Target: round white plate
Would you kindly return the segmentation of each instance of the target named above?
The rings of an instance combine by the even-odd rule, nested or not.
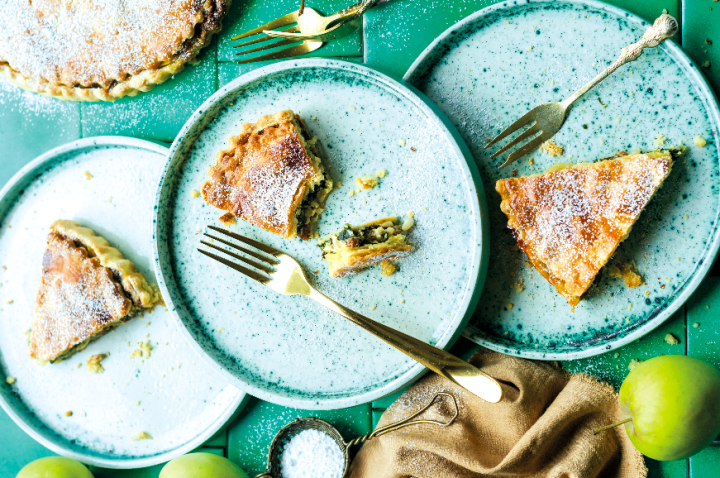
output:
[[[227,148],[229,137],[238,133],[242,124],[288,108],[302,115],[325,151],[324,162],[332,178],[343,185],[331,193],[319,225],[320,236],[335,231],[345,223],[362,224],[381,217],[415,212],[416,226],[408,238],[419,250],[399,263],[400,271],[386,278],[375,267],[348,278],[331,279],[316,240],[292,242],[239,220],[230,229],[277,247],[300,261],[319,290],[340,302],[372,318],[442,348],[452,344],[466,324],[485,275],[483,228],[485,223],[478,196],[484,201],[483,191],[474,184],[475,168],[469,166],[459,146],[443,122],[420,97],[394,80],[355,63],[314,59],[273,64],[242,76],[213,95],[186,124],[171,149],[157,197],[156,234],[156,269],[164,296],[195,348],[229,380],[252,395],[283,405],[314,409],[340,408],[371,401],[401,388],[424,372],[423,367],[345,319],[300,296],[282,296],[197,252],[204,229],[224,214],[191,193],[201,190],[217,151]],[[356,178],[383,169],[388,172],[377,187],[351,195]]]
[[[31,325],[49,227],[57,218],[73,219],[95,230],[135,263],[143,274],[153,280],[151,261],[153,197],[167,149],[147,141],[118,137],[102,137],[79,140],[49,151],[23,168],[0,192],[0,405],[34,439],[59,454],[102,467],[135,468],[161,463],[196,448],[213,435],[238,410],[246,395],[214,373],[193,351],[164,306],[134,318],[63,362],[41,366],[30,358],[27,333]],[[110,353],[102,363],[104,373],[90,373],[85,365],[90,355]],[[139,343],[149,340],[153,347],[149,359],[130,358]],[[141,431],[151,435],[153,439],[133,440]],[[17,379],[12,385],[6,383],[6,376]]]
[[[491,241],[489,277],[475,315],[465,335],[480,344],[505,353],[533,358],[568,359],[592,356],[621,346],[653,330],[682,306],[705,276],[716,255],[719,245],[718,216],[720,209],[720,189],[717,146],[720,112],[709,86],[697,68],[675,43],[669,40],[620,69],[576,103],[554,141],[565,148],[564,156],[551,157],[537,150],[504,170],[497,169],[507,155],[493,160],[489,157],[498,147],[485,150],[486,138],[491,138],[537,104],[564,99],[617,58],[622,47],[639,40],[649,24],[623,10],[594,1],[534,1],[518,0],[485,8],[448,29],[426,49],[405,75],[405,79],[425,93],[446,113],[470,147],[487,187]],[[542,172],[556,162],[584,162],[614,155],[618,151],[648,150],[682,144],[688,146],[688,153],[674,165],[672,173],[637,221],[628,239],[622,243],[610,264],[634,261],[647,284],[630,290],[605,267],[573,314],[564,298],[535,270],[525,264],[526,259],[506,227],[508,218],[499,210],[500,197],[494,190],[495,181],[516,172],[522,176]],[[705,148],[693,145],[696,135],[708,140]]]

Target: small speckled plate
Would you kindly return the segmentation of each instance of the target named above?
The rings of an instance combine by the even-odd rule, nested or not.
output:
[[[362,224],[378,218],[415,212],[416,225],[408,238],[419,250],[399,263],[399,272],[384,278],[377,266],[348,278],[331,279],[316,240],[289,241],[240,220],[230,229],[283,250],[299,260],[319,290],[338,301],[378,321],[440,347],[450,346],[466,325],[485,277],[483,192],[474,165],[469,166],[463,151],[445,124],[424,100],[400,83],[358,64],[317,59],[277,63],[243,75],[217,92],[189,120],[172,146],[157,197],[156,234],[156,270],[165,299],[196,349],[232,383],[251,394],[275,403],[309,409],[333,409],[368,402],[397,390],[422,374],[425,368],[338,315],[301,296],[282,296],[197,252],[204,228],[224,214],[197,197],[219,150],[227,148],[229,137],[238,133],[243,123],[254,122],[261,116],[289,108],[300,114],[325,151],[323,164],[338,186],[330,195],[319,225],[320,236],[335,231],[345,223]],[[355,178],[382,170],[388,172],[374,189],[355,192]]]
[[[405,79],[426,94],[448,116],[470,147],[488,191],[491,249],[489,277],[476,314],[464,335],[480,344],[505,353],[533,358],[570,359],[596,355],[635,340],[661,324],[686,301],[709,270],[718,249],[719,182],[717,141],[720,116],[715,98],[699,70],[674,42],[669,40],[613,74],[577,103],[554,140],[566,150],[562,157],[551,157],[537,150],[505,170],[498,169],[505,156],[491,161],[492,150],[484,150],[485,142],[537,104],[564,99],[617,58],[621,48],[639,39],[649,24],[623,10],[593,1],[518,1],[497,4],[473,14],[446,31],[427,48],[406,73]],[[556,162],[584,162],[614,155],[618,151],[648,150],[682,144],[688,147],[687,155],[674,165],[672,173],[636,223],[628,239],[622,243],[610,265],[634,261],[646,284],[631,290],[604,268],[574,314],[564,299],[527,262],[506,227],[507,219],[499,209],[500,197],[494,190],[495,181],[517,172],[518,176],[540,173]],[[706,147],[695,146],[693,139],[698,135],[708,141]]]
[[[28,335],[31,324],[49,227],[58,218],[74,219],[99,233],[119,249],[152,281],[151,252],[153,197],[168,148],[145,141],[120,137],[99,137],[80,140],[51,150],[27,165],[0,192],[0,404],[18,425],[40,443],[59,454],[87,463],[110,468],[136,468],[162,463],[202,445],[240,409],[246,395],[213,372],[190,347],[166,308],[160,307],[130,321],[88,345],[85,350],[60,363],[40,365],[29,357]],[[102,362],[104,373],[90,373],[85,365],[92,354],[110,353]],[[130,357],[140,342],[151,341],[151,356],[144,358]],[[153,439],[134,440],[142,431]],[[16,378],[15,384],[6,384],[6,377]]]

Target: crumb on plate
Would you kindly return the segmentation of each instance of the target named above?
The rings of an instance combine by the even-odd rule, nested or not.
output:
[[[391,275],[395,273],[397,269],[395,265],[390,261],[386,260],[381,262],[381,274],[386,277]]]
[[[610,273],[613,277],[624,279],[625,285],[629,288],[636,288],[644,283],[642,276],[637,271],[637,264],[633,261],[632,261],[618,265],[613,264],[609,269]]]
[[[561,156],[564,152],[564,148],[561,146],[555,143],[553,139],[549,139],[543,143],[540,147],[542,151],[543,151],[550,156]]]
[[[105,353],[103,354],[99,354],[93,355],[89,358],[87,362],[87,366],[88,370],[92,373],[101,373],[105,371],[101,363],[109,354]]]
[[[226,225],[232,225],[236,223],[236,219],[234,215],[231,213],[226,213],[219,218],[220,222],[221,222]]]

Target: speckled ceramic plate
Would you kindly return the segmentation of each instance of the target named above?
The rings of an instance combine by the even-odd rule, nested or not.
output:
[[[405,75],[405,79],[425,93],[448,115],[472,150],[487,190],[492,245],[489,278],[475,316],[465,335],[480,344],[507,353],[534,358],[569,359],[595,355],[635,340],[659,325],[683,304],[706,274],[718,250],[718,106],[709,87],[699,71],[675,43],[669,41],[613,74],[574,106],[555,140],[566,149],[562,157],[550,157],[538,150],[503,171],[497,170],[503,159],[490,160],[491,151],[482,149],[487,140],[538,103],[563,100],[614,60],[622,47],[638,40],[649,24],[624,11],[598,2],[520,1],[502,3],[479,11],[449,29],[427,48]],[[631,290],[604,268],[574,314],[564,299],[529,264],[506,228],[507,218],[499,209],[500,197],[493,189],[496,180],[510,176],[515,168],[519,175],[537,174],[557,162],[584,162],[614,155],[617,151],[648,150],[682,144],[688,146],[688,154],[676,164],[665,184],[640,217],[628,239],[619,248],[611,263],[635,261],[646,284]],[[692,144],[697,135],[708,141],[704,148]]]
[[[29,357],[28,339],[49,227],[58,218],[74,219],[95,230],[123,252],[145,276],[152,279],[151,250],[153,199],[167,148],[145,141],[119,137],[101,137],[82,140],[51,150],[23,168],[0,192],[0,366],[0,404],[22,429],[52,451],[91,464],[115,468],[136,468],[160,463],[198,447],[224,425],[240,407],[246,395],[214,373],[189,346],[168,311],[162,307],[136,318],[90,344],[85,350],[60,363],[41,366]],[[90,373],[85,365],[91,354],[110,353],[102,362],[104,373]],[[153,349],[149,358],[130,358],[140,342],[149,341]],[[134,440],[142,431],[153,439]],[[12,385],[6,383],[6,376],[17,379]]]
[[[408,238],[419,250],[399,263],[400,271],[384,278],[377,267],[347,278],[330,279],[316,241],[288,241],[240,220],[229,228],[283,250],[302,262],[319,291],[372,318],[442,348],[451,344],[463,329],[485,274],[482,233],[484,222],[478,197],[484,199],[482,188],[475,185],[476,169],[470,166],[448,128],[420,97],[394,80],[357,64],[325,60],[304,60],[271,65],[239,77],[210,98],[187,123],[173,145],[157,196],[156,237],[156,269],[165,298],[193,344],[227,379],[252,395],[280,404],[311,409],[333,409],[367,402],[397,390],[424,372],[423,367],[351,323],[303,297],[281,296],[198,253],[202,231],[224,214],[191,193],[201,189],[217,151],[227,148],[229,137],[238,133],[242,124],[287,108],[301,114],[325,151],[324,162],[331,177],[342,185],[331,193],[318,227],[321,235],[333,232],[345,223],[362,224],[381,217],[415,212],[416,226]],[[382,170],[388,171],[376,188],[351,194],[357,177]]]

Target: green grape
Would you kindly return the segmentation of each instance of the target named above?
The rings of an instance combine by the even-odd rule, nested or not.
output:
[[[161,471],[159,478],[248,478],[248,476],[242,469],[226,458],[210,453],[191,453],[175,459],[166,464]]]

